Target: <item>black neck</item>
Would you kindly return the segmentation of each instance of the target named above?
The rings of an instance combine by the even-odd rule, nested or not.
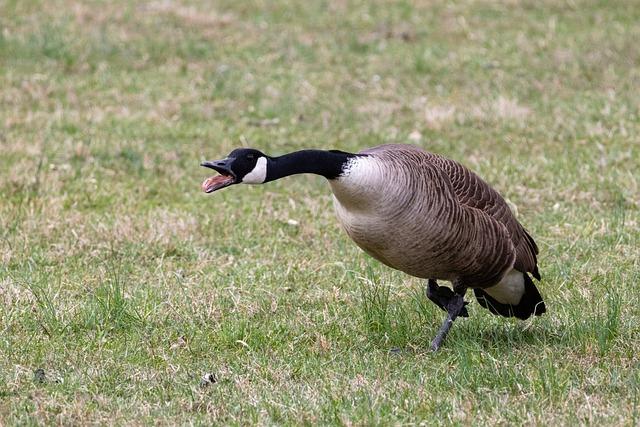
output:
[[[349,159],[358,155],[335,150],[326,151],[322,150],[301,150],[278,157],[272,157],[268,159],[267,174],[265,182],[271,181],[295,174],[308,173],[320,175],[328,179],[334,179],[341,175],[344,166]]]

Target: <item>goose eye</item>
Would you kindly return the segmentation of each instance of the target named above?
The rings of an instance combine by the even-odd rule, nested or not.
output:
[[[249,160],[254,160],[255,158],[255,154],[247,154],[246,158]]]

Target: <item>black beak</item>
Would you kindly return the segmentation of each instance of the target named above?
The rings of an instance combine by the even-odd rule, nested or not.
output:
[[[231,169],[231,164],[232,166],[233,159],[229,158],[225,158],[227,159],[209,161],[205,161],[200,164],[201,166],[213,169],[222,175],[233,176],[235,177],[235,175]]]
[[[220,174],[207,178],[202,184],[202,190],[206,193],[211,193],[222,188],[235,184],[237,179],[235,174],[231,169],[234,158],[229,158],[221,160],[209,161],[202,162],[201,166],[213,169]]]

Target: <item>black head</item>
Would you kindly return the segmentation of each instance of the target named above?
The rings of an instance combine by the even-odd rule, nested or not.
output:
[[[202,166],[213,169],[221,175],[211,176],[203,182],[202,188],[206,193],[210,193],[220,189],[231,185],[240,183],[253,184],[260,184],[265,182],[267,174],[267,170],[268,156],[256,149],[244,148],[240,148],[232,151],[225,159],[213,161],[206,161],[200,164]]]

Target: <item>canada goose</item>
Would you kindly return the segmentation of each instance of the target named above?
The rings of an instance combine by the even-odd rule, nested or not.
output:
[[[537,264],[538,249],[533,239],[516,219],[502,197],[482,179],[459,163],[410,145],[388,144],[365,150],[356,154],[335,150],[303,150],[277,157],[270,157],[255,149],[242,148],[234,150],[223,160],[202,162],[202,166],[213,169],[220,174],[209,178],[202,183],[203,192],[209,193],[234,184],[261,184],[295,174],[310,173],[324,176],[330,182],[337,217],[350,238],[368,254],[388,266],[414,276],[428,280],[427,297],[448,313],[431,346],[434,351],[438,349],[457,316],[468,317],[464,296],[468,288],[472,288],[480,305],[497,315],[527,319],[533,314],[540,315],[546,311],[545,305],[529,274],[540,280]],[[439,286],[437,280],[451,281],[453,289]]]

